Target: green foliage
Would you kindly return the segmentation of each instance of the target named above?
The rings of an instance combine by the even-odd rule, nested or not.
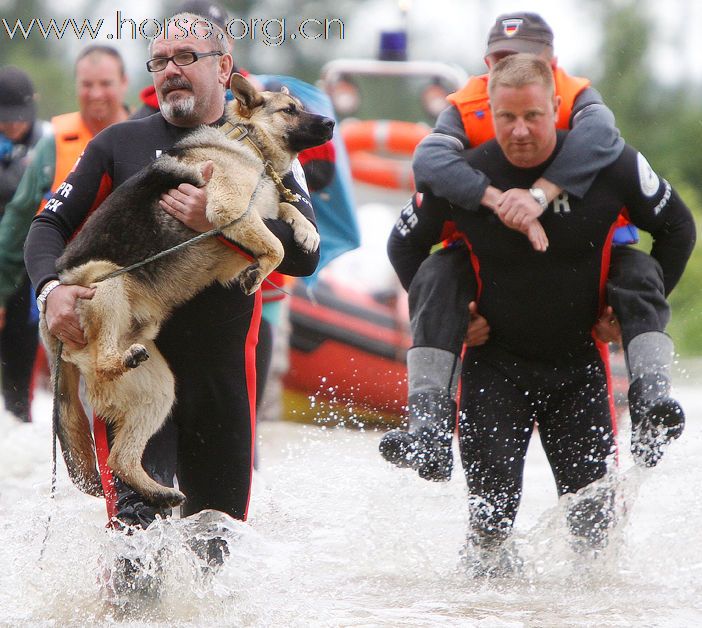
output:
[[[650,59],[652,25],[637,1],[608,0],[601,5],[604,34],[601,56],[604,72],[597,86],[616,117],[618,126],[626,140],[645,154],[657,172],[669,180],[694,213],[699,230],[702,223],[702,154],[698,142],[702,134],[702,107],[686,85],[675,88],[668,87],[652,73]],[[702,293],[699,289],[702,279],[702,251],[696,246],[683,278],[670,297],[673,315],[668,331],[675,340],[678,351],[684,355],[702,355]],[[642,241],[643,250],[650,250],[649,239]]]
[[[702,283],[702,247],[696,246],[687,267],[685,274],[672,294],[670,299],[673,315],[668,331],[675,340],[679,353],[686,355],[702,355],[702,300],[699,287]],[[685,181],[678,183],[673,183],[680,195],[686,202],[693,212],[697,226],[697,241],[701,242],[702,220],[702,197],[699,188],[695,188]]]
[[[0,36],[0,65],[14,65],[21,68],[28,73],[34,83],[37,93],[38,115],[46,119],[59,113],[75,110],[76,106],[73,84],[72,62],[66,61],[61,44],[53,40],[35,36],[24,39],[18,36],[10,41],[4,28]],[[40,0],[8,0],[2,14],[12,28],[18,18],[23,20],[23,24],[28,25],[33,17],[51,17],[47,14],[45,4]]]

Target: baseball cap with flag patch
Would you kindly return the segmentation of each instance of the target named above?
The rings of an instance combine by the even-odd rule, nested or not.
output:
[[[528,53],[539,54],[548,48],[553,49],[553,32],[546,22],[536,13],[510,13],[499,16],[489,33],[486,55],[505,53]]]

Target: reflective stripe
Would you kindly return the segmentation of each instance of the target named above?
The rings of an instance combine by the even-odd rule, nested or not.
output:
[[[93,428],[99,473],[105,497],[108,519],[110,520],[116,515],[117,509],[117,496],[114,481],[114,477],[111,470],[107,464],[107,460],[110,454],[107,433],[107,428],[103,418],[93,415]]]
[[[260,327],[262,304],[261,290],[257,290],[254,296],[254,306],[245,345],[245,363],[246,383],[249,405],[251,441],[250,450],[250,465],[248,491],[246,505],[242,520],[247,520],[252,485],[256,432],[256,349]]]

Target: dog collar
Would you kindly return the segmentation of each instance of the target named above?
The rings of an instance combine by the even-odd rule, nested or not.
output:
[[[279,174],[273,167],[269,160],[267,160],[260,149],[254,141],[249,135],[249,130],[243,124],[234,124],[229,121],[225,121],[225,123],[218,128],[226,137],[235,141],[239,141],[246,140],[254,149],[260,158],[267,173],[274,182],[285,200],[289,202],[296,202],[300,200],[300,196],[286,187]]]

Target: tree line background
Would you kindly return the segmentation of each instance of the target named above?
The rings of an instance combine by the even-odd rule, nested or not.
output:
[[[654,26],[652,17],[641,9],[641,3],[634,0],[587,0],[588,13],[598,23],[602,38],[597,60],[567,70],[590,77],[614,113],[623,137],[647,156],[656,171],[670,181],[693,210],[699,227],[702,223],[702,102],[699,85],[684,80],[673,86],[655,74],[651,66]],[[9,41],[5,33],[0,33],[0,65],[15,64],[26,70],[32,77],[38,90],[40,115],[47,117],[76,108],[73,84],[73,61],[76,52],[85,42],[47,40],[34,36],[25,41]],[[238,64],[254,72],[285,73],[313,82],[319,78],[319,71],[325,62],[340,56],[371,57],[375,52],[375,33],[368,31],[368,46],[350,51],[348,42],[325,41],[323,45],[288,46],[284,49],[243,42],[235,42],[235,57]],[[688,356],[702,356],[702,274],[702,254],[698,245],[683,279],[670,298],[674,316],[669,328],[680,354]],[[362,23],[353,18],[374,3],[343,1],[333,3],[327,0],[287,1],[225,0],[219,3],[233,16],[292,15],[343,17],[346,25]],[[70,11],[60,11],[46,0],[0,0],[0,16],[12,23],[19,17],[28,22],[33,17],[64,19],[67,15],[91,17],[114,13],[114,3],[74,0]],[[151,81],[144,68],[146,42],[131,42],[132,46],[124,55],[138,58],[138,64],[130,64],[131,104],[136,106],[138,90]],[[150,9],[153,16],[170,14],[177,3],[145,0],[138,5]],[[499,12],[491,2],[482,2],[480,11],[489,18],[488,27]],[[466,70],[470,72],[483,72],[482,59],[478,57]]]

